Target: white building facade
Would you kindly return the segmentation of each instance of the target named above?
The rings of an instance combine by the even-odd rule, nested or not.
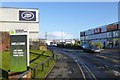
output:
[[[39,38],[39,21],[38,17],[39,17],[38,13],[38,9],[28,9],[14,8],[7,8],[1,7],[0,10],[0,32],[10,32],[12,30],[21,29],[25,29],[23,30],[28,31],[29,35],[29,39],[34,40],[38,40]]]

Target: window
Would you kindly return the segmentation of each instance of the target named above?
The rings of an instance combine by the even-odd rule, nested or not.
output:
[[[112,32],[107,32],[107,36],[108,38],[112,37]]]
[[[113,37],[118,37],[119,35],[119,31],[114,31],[113,33]]]

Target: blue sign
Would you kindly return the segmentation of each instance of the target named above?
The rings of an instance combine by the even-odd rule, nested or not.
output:
[[[19,11],[19,20],[22,21],[36,21],[36,11]]]

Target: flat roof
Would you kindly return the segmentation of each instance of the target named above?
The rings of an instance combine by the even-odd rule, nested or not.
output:
[[[26,8],[14,7],[0,7],[0,8],[4,8],[15,9],[34,9],[38,10],[38,8]]]
[[[84,32],[94,29],[104,27],[106,26],[118,24],[118,22],[115,22],[113,23],[101,26],[94,28],[92,28],[82,31],[79,32]]]

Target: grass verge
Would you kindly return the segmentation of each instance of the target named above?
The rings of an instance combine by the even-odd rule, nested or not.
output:
[[[30,66],[31,68],[44,61],[51,56],[52,56],[52,52],[48,50],[48,51],[33,50],[30,50]],[[45,64],[44,71],[41,70],[41,66],[37,67],[36,71],[37,71],[36,77],[39,78],[44,78],[46,75],[51,69],[54,65],[55,64],[55,60],[53,59],[51,59],[50,62],[48,62],[50,63],[48,67],[47,64],[48,64],[47,61]],[[2,52],[2,69],[7,72],[8,72],[8,71],[10,67],[9,68],[10,58],[10,51],[4,51],[6,52]]]

